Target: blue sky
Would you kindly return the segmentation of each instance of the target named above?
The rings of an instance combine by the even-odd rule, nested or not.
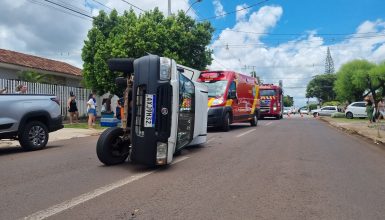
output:
[[[207,68],[216,69],[229,69],[248,74],[254,68],[263,81],[267,83],[277,83],[281,78],[284,83],[285,94],[293,96],[297,107],[306,104],[305,87],[314,75],[323,73],[327,47],[329,47],[334,60],[336,71],[342,64],[355,59],[365,59],[377,63],[385,60],[385,0],[349,1],[345,0],[270,0],[255,7],[225,16],[210,20],[216,31],[209,47],[213,50],[213,64]],[[0,0],[0,48],[12,50],[63,61],[82,68],[81,51],[83,43],[92,24],[91,19],[83,16],[75,16],[62,9],[56,8],[43,0]],[[70,5],[88,15],[95,16],[101,10],[111,11],[109,8],[116,8],[119,12],[130,9],[130,3],[144,10],[150,10],[158,6],[162,12],[167,13],[167,0],[51,0]],[[252,5],[262,1],[242,0],[202,0],[202,2],[194,4],[194,10],[190,10],[188,14],[198,20],[210,17]],[[179,10],[185,10],[196,0],[172,0],[172,12]],[[255,33],[269,33],[264,35]],[[138,13],[142,13],[138,10],[134,9]]]
[[[270,31],[272,33],[287,34],[302,34],[310,30],[316,30],[320,33],[354,33],[357,26],[366,20],[374,20],[381,19],[385,20],[385,2],[381,0],[351,1],[353,0],[308,0],[270,0],[263,4],[252,8],[251,10],[255,11],[263,5],[274,5],[281,6],[284,11],[280,21],[275,28]],[[193,8],[196,10],[201,19],[214,16],[214,9],[212,1],[204,0],[202,2],[194,4]],[[218,19],[210,20],[215,28],[219,29],[233,26],[236,22],[234,14]],[[226,1],[222,0],[221,2],[226,12],[234,11],[237,5],[245,4],[250,5],[261,1],[243,0],[236,0]],[[269,42],[269,37],[265,39]]]

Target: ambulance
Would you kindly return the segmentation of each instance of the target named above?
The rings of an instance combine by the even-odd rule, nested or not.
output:
[[[207,125],[210,127],[216,127],[220,128],[224,131],[230,131],[230,124],[242,122],[248,122],[252,126],[257,126],[260,111],[259,88],[259,83],[258,79],[232,71],[202,71],[198,80],[208,87],[208,113]]]

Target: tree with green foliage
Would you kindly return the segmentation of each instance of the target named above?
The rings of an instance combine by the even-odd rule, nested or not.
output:
[[[343,65],[337,73],[337,79],[335,83],[334,90],[337,94],[337,98],[341,101],[346,101],[350,102],[362,100],[365,96],[371,93],[376,100],[376,90],[380,87],[380,83],[379,78],[376,74],[376,64],[370,62],[365,60],[354,60]]]
[[[180,64],[197,69],[203,69],[210,64],[212,60],[211,56],[212,51],[206,47],[210,43],[214,29],[209,22],[197,22],[182,11],[172,16],[166,17],[156,7],[154,10],[146,12],[137,16],[133,10],[126,11],[120,17],[115,9],[108,15],[103,11],[94,19],[92,28],[88,33],[88,39],[84,41],[84,46],[82,51],[83,67],[83,74],[85,85],[101,94],[108,92],[114,93],[118,92],[113,80],[120,74],[109,71],[107,64],[107,60],[114,57],[130,57],[137,58],[145,55],[149,53],[167,57],[174,59]]]
[[[370,76],[373,82],[373,84],[378,86],[378,90],[379,90],[377,94],[381,95],[381,97],[385,97],[385,62],[383,62],[381,63],[372,69],[371,70],[369,73]]]
[[[288,95],[284,96],[283,97],[283,101],[284,107],[290,107],[294,105],[294,102],[293,97],[292,97]]]
[[[336,95],[332,88],[333,88],[334,84],[336,80],[336,75],[334,74],[321,74],[323,75],[318,75],[316,76],[308,83],[306,91],[306,97],[309,98],[317,98],[319,102],[320,101],[324,102],[327,101],[331,101],[335,99]]]

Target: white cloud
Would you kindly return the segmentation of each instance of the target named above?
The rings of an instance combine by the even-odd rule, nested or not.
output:
[[[336,70],[344,63],[354,59],[366,59],[375,62],[379,62],[385,60],[385,24],[382,20],[370,21],[364,21],[356,30],[356,34],[349,36],[344,36],[342,40],[340,35],[332,39],[328,36],[319,36],[316,31],[309,31],[296,39],[276,44],[268,44],[263,41],[264,34],[254,34],[268,32],[277,25],[283,12],[282,8],[278,6],[265,6],[255,12],[251,13],[248,18],[240,19],[233,27],[221,32],[219,38],[211,45],[214,50],[213,56],[215,60],[210,68],[213,69],[224,69],[223,65],[230,69],[242,72],[250,72],[253,65],[258,75],[267,83],[278,83],[279,79],[283,79],[285,93],[295,97],[295,105],[305,105],[305,87],[313,75],[323,73],[327,47],[330,47]],[[250,67],[247,69],[243,68],[245,65]],[[371,34],[363,34],[368,32],[374,32]]]
[[[249,13],[250,9],[240,10],[249,6],[247,4],[243,4],[241,5],[237,5],[236,8],[236,21],[241,21],[245,20],[247,14]]]
[[[220,16],[226,13],[226,11],[225,11],[223,6],[220,1],[221,0],[213,0],[213,3],[215,16]]]
[[[69,14],[70,12],[64,9],[57,10],[52,8],[52,4],[42,1],[34,1],[39,3],[34,5],[33,1],[23,0],[14,1],[12,0],[0,0],[0,48],[12,50],[66,62],[81,68],[83,64],[81,58],[81,51],[88,32],[92,25],[91,19],[85,18],[80,15],[74,16]],[[61,0],[62,3],[72,5],[82,12],[91,16],[96,16],[100,9],[109,12],[108,8],[89,0],[78,1],[68,0]],[[167,1],[137,1],[127,0],[144,10],[150,10],[157,7],[167,15]],[[131,6],[124,2],[119,0],[98,0],[102,3],[111,8],[115,8],[121,13],[125,10],[129,10]],[[186,1],[172,1],[172,13],[177,12],[179,10],[186,10],[189,6]],[[194,16],[193,11],[190,10],[189,15]],[[134,8],[137,13],[142,12]]]

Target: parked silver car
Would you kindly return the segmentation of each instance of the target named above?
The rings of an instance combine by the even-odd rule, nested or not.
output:
[[[352,103],[346,108],[345,113],[346,118],[351,119],[356,118],[354,117],[362,118],[366,118],[367,116],[366,110],[366,106],[364,101],[359,101],[361,102],[354,102]]]
[[[338,107],[336,106],[325,106],[319,109],[312,110],[311,113],[314,117],[319,116],[331,116],[333,113],[338,112]]]

